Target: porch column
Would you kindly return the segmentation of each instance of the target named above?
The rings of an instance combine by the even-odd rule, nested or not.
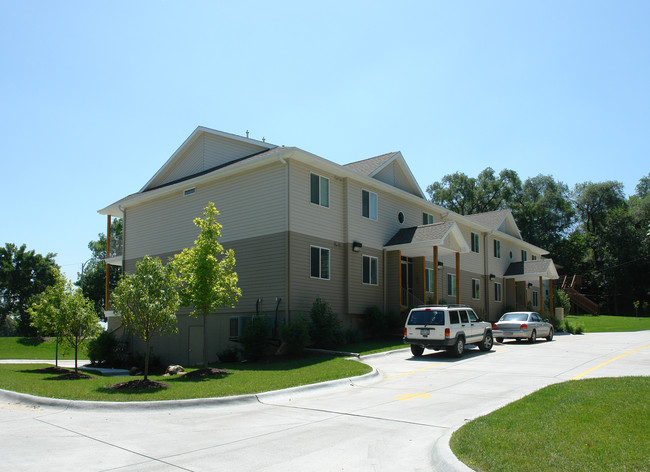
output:
[[[433,278],[434,304],[439,304],[438,285],[438,246],[433,246]]]
[[[456,304],[460,304],[461,303],[460,282],[460,252],[456,252],[456,258],[455,256],[456,262]]]
[[[553,280],[549,278],[549,300],[550,316],[555,316],[554,313],[554,303],[553,284]]]
[[[513,279],[514,287],[514,310],[517,311],[517,281]]]
[[[109,292],[110,270],[110,265],[106,262],[105,284],[105,310],[108,311],[110,310]],[[106,259],[110,258],[111,250],[110,242],[111,240],[111,215],[107,215],[107,220],[106,246]]]
[[[403,299],[402,290],[402,265],[401,254],[401,250],[397,250],[398,261],[398,265],[399,283],[398,287],[399,291],[399,299],[400,311],[403,304],[403,302],[402,297]]]
[[[543,287],[542,276],[539,276],[539,282],[540,302],[540,311],[543,316],[544,313],[544,304]]]

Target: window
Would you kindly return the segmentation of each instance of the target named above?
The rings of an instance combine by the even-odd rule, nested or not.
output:
[[[184,192],[184,196],[188,196],[193,194],[196,193],[196,188],[194,187],[195,188],[186,189]]]
[[[362,216],[377,221],[377,209],[378,205],[377,194],[362,189]]]
[[[502,300],[502,287],[501,283],[495,282],[494,287],[495,289],[494,294],[494,298],[496,302],[501,302]]]
[[[471,233],[471,251],[476,253],[480,253],[479,246],[479,235],[475,233]]]
[[[403,224],[405,220],[405,216],[404,216],[403,212],[400,211],[398,214],[398,220],[400,224]]]
[[[251,321],[251,316],[234,316],[230,318],[230,322],[229,337],[232,339],[237,339],[244,331],[246,327]]]
[[[533,261],[537,260],[537,256],[536,255],[532,255],[531,257]]]
[[[501,256],[500,248],[501,250],[500,240],[496,240],[496,239],[493,241],[494,245],[494,257],[496,258],[500,258]]]
[[[456,289],[456,275],[454,274],[447,274],[447,285],[448,283],[447,291],[447,295],[450,296],[454,296],[454,298],[457,294]]]
[[[521,250],[521,260],[525,262],[526,260],[527,262],[527,251],[525,250]]]
[[[532,296],[533,302],[533,306],[538,307],[539,305],[539,295],[538,291],[533,291]]]
[[[433,215],[425,212],[423,212],[423,225],[433,224],[434,223],[434,219]]]
[[[429,268],[425,269],[425,291],[428,292],[433,292],[434,290],[434,273],[433,269],[427,269]]]
[[[450,324],[460,324],[460,320],[459,313],[458,311],[451,311],[449,312]]]
[[[329,280],[330,276],[330,250],[326,248],[311,246],[311,277]]]
[[[475,299],[480,299],[480,280],[478,279],[472,279],[472,298]]]
[[[328,178],[311,173],[310,176],[310,202],[324,207],[329,208],[329,180]]]
[[[363,267],[362,271],[363,273],[362,277],[363,281],[363,284],[372,285],[378,285],[378,259],[375,257],[363,255]]]

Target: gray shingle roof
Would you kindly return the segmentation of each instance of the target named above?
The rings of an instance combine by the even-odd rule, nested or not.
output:
[[[494,230],[498,229],[506,217],[512,210],[506,209],[504,210],[500,210],[469,215],[465,217],[475,222]]]
[[[347,169],[369,176],[380,167],[392,158],[398,152],[391,152],[382,155],[359,161],[354,162],[344,165]]]
[[[510,264],[503,277],[530,276],[546,276],[553,263],[552,259],[539,259],[539,260],[520,262],[514,262]]]
[[[421,242],[434,241],[440,241],[454,224],[453,222],[441,222],[432,224],[400,229],[386,244],[385,246],[394,246]]]

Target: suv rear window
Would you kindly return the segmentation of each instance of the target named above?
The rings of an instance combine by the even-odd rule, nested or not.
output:
[[[409,325],[444,325],[444,311],[434,310],[413,310],[410,315],[408,322]]]

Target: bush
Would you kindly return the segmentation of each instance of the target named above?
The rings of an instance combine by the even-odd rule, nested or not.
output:
[[[351,344],[358,343],[362,341],[362,333],[357,329],[350,328],[346,330],[345,331],[344,335],[345,339],[345,343],[347,344]]]
[[[112,332],[103,331],[100,335],[88,342],[87,349],[88,358],[93,364],[104,363],[111,365],[113,365],[117,358],[117,341]]]
[[[562,290],[554,289],[554,306],[564,308],[564,312],[565,316],[570,313],[571,305],[570,299],[569,295]]]
[[[309,332],[312,343],[315,347],[330,349],[335,348],[343,343],[343,334],[339,320],[329,304],[320,298],[317,298],[314,302],[310,312],[311,320]]]
[[[225,363],[233,363],[239,361],[240,351],[237,347],[231,346],[226,348],[219,353],[218,354],[218,358],[220,362]]]
[[[282,340],[286,345],[288,353],[292,355],[298,355],[302,353],[310,341],[309,330],[309,324],[304,320],[302,316],[300,316],[293,322],[282,325],[280,329],[280,336]]]
[[[548,321],[553,327],[555,332],[563,331],[564,326],[562,322],[556,317],[552,315],[548,317]]]
[[[361,326],[365,333],[370,336],[377,336],[382,334],[385,332],[386,324],[386,317],[379,307],[373,305],[368,307],[365,311],[361,319]]]
[[[254,316],[249,324],[248,324],[239,338],[240,343],[242,344],[244,357],[250,360],[257,360],[261,358],[265,355],[271,336],[269,323],[266,315]]]

